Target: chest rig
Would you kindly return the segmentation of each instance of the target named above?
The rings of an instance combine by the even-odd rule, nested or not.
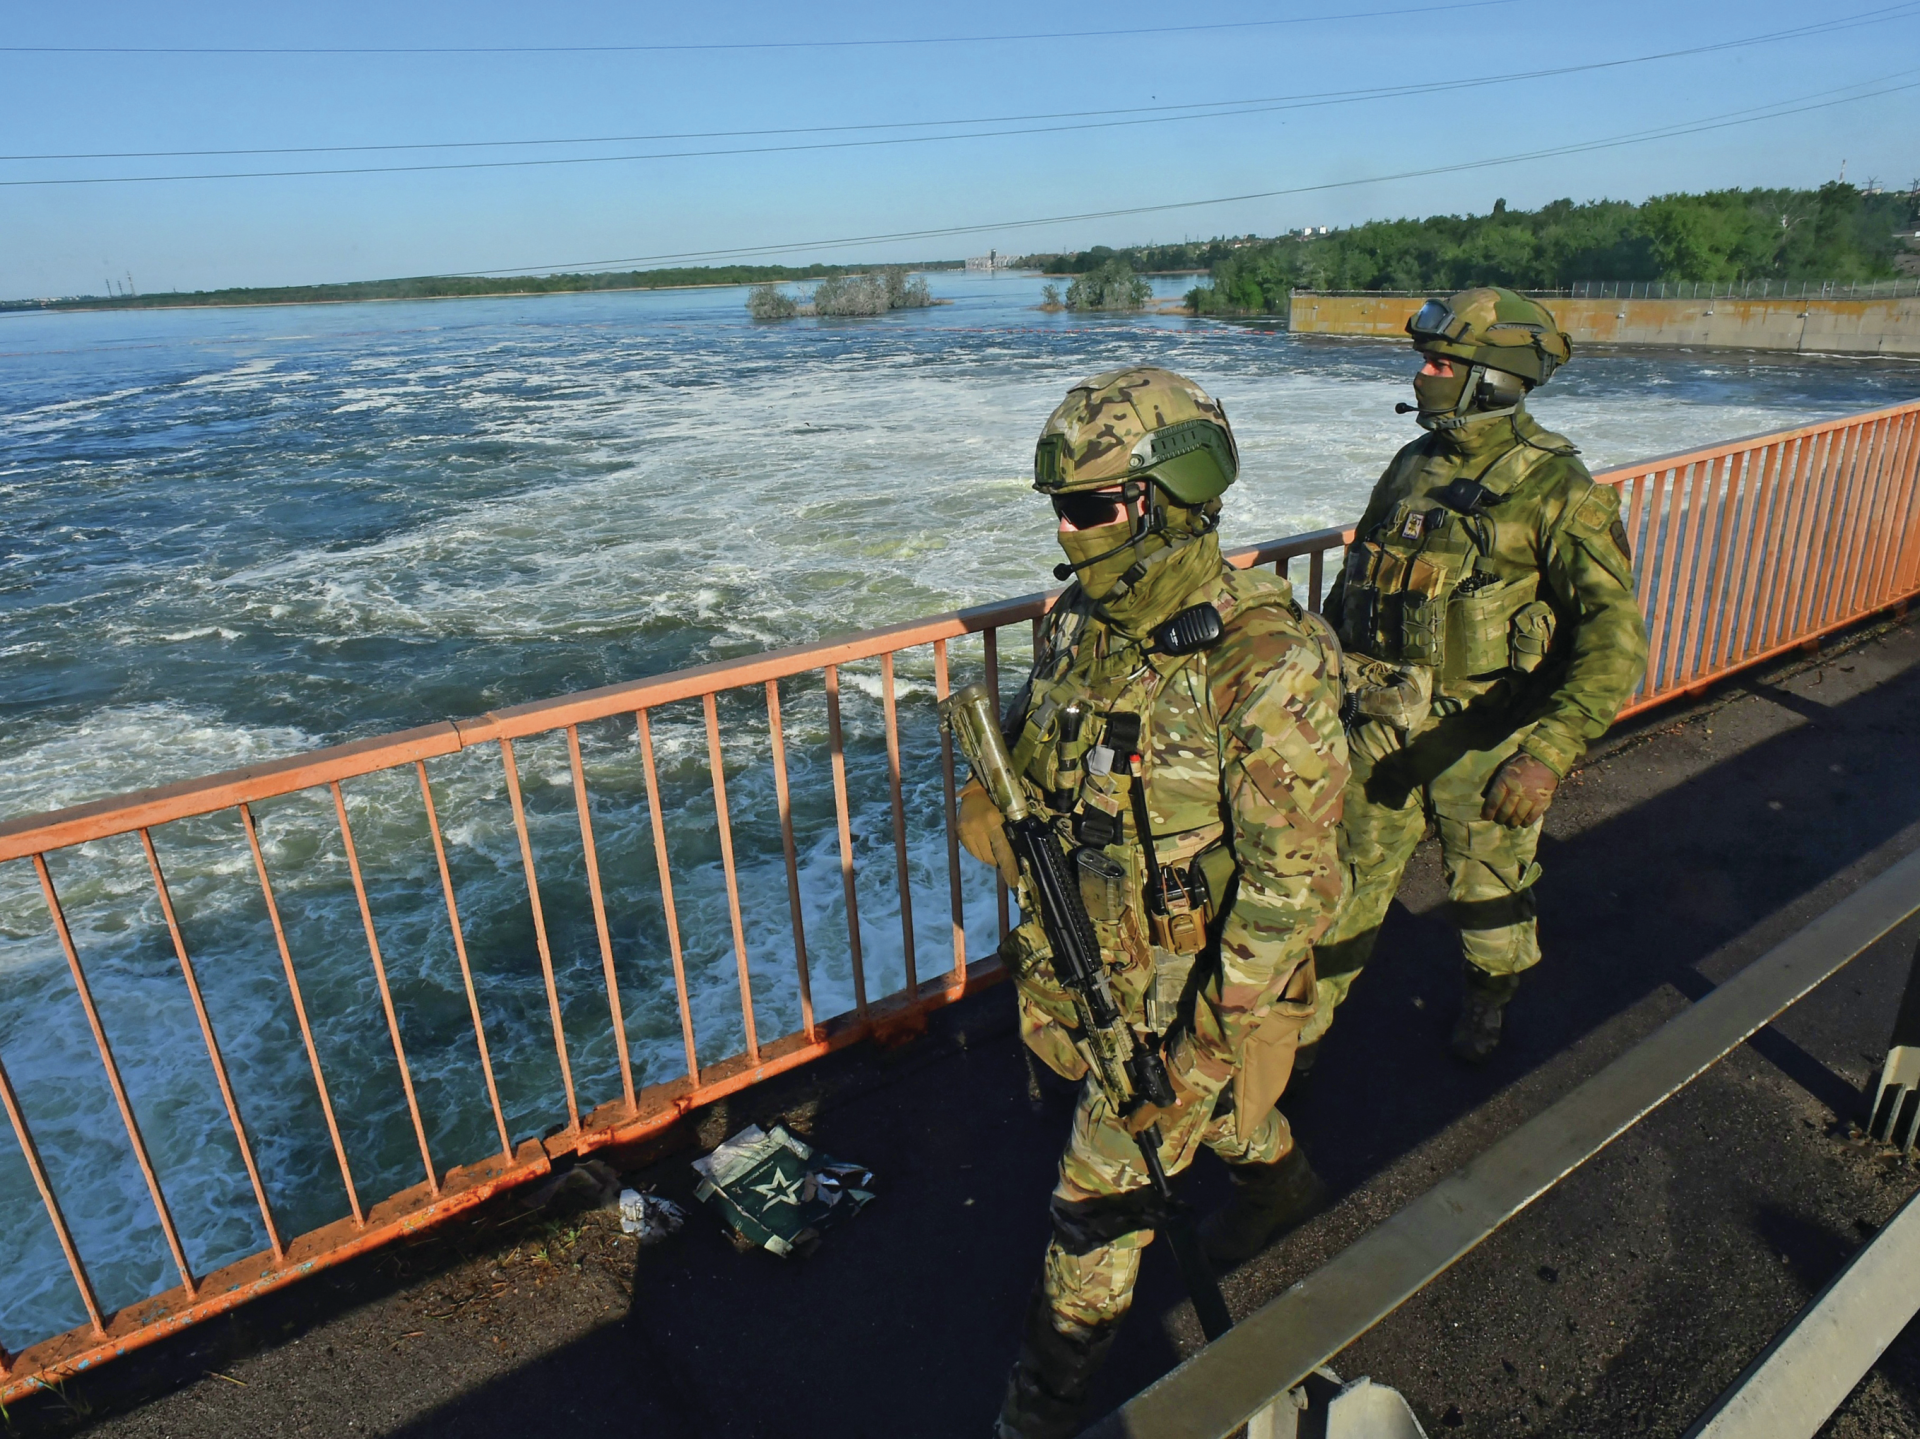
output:
[[[1284,592],[1256,588],[1238,576],[1225,576],[1208,602],[1187,608],[1144,641],[1130,640],[1096,620],[1077,589],[1062,600],[1044,633],[1031,677],[1009,716],[1019,725],[1011,737],[1013,766],[1068,847],[1117,999],[1135,1024],[1163,1035],[1177,1019],[1198,956],[1208,947],[1213,922],[1228,903],[1237,868],[1224,817],[1219,728],[1209,689],[1207,653],[1222,631],[1219,623],[1255,603],[1291,604]],[[1175,654],[1157,641],[1170,637]]]
[[[1540,573],[1503,575],[1494,560],[1499,508],[1554,451],[1522,442],[1498,455],[1476,475],[1426,487],[1452,467],[1446,459],[1428,452],[1408,465],[1405,492],[1379,522],[1350,546],[1344,563],[1340,640],[1348,650],[1374,659],[1432,670],[1439,683],[1492,676],[1507,671],[1530,673],[1545,660],[1555,627],[1554,610],[1539,597]]]

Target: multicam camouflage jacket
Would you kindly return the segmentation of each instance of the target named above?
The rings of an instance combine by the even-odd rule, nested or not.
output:
[[[1348,762],[1339,711],[1337,649],[1275,578],[1226,567],[1210,534],[1156,573],[1151,608],[1143,616],[1136,597],[1122,629],[1072,586],[1042,627],[1032,674],[1007,714],[1015,767],[1071,851],[1116,999],[1138,1032],[1173,1037],[1168,1060],[1182,1082],[1202,1094],[1222,1090],[1268,1015],[1310,1013],[1313,996],[1309,946],[1330,920],[1345,891],[1334,838]],[[1029,1041],[1055,1068],[1074,1076],[1080,1069],[1061,1035],[1075,1023],[1070,997],[1050,980],[1045,936],[1032,917],[1016,931],[1008,954],[1026,1001]],[[1148,912],[1146,855],[1140,843],[1124,735],[1138,715],[1138,749],[1156,862],[1191,898],[1190,918]],[[1147,652],[1146,627],[1201,601],[1213,603],[1224,621],[1224,636],[1210,648],[1179,657]],[[1054,1021],[1053,1050],[1034,1029]]]
[[[1435,701],[1498,707],[1511,713],[1512,731],[1533,725],[1521,747],[1563,778],[1628,700],[1646,668],[1646,636],[1635,596],[1629,544],[1615,490],[1595,483],[1568,440],[1545,430],[1520,406],[1513,414],[1479,420],[1457,431],[1429,433],[1400,450],[1377,483],[1324,609],[1349,653],[1432,669]]]

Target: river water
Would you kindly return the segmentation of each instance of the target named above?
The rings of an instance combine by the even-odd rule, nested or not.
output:
[[[309,748],[1038,589],[1058,555],[1027,477],[1033,434],[1071,380],[1141,359],[1191,374],[1228,405],[1245,466],[1223,518],[1229,544],[1351,520],[1387,456],[1416,432],[1392,411],[1412,366],[1405,348],[1168,317],[1041,314],[1037,278],[932,275],[942,306],[875,319],[751,325],[739,289],[337,306],[0,317],[0,818],[41,811]],[[265,1247],[261,1225],[137,843],[114,840],[53,857],[52,871],[191,1261],[200,1272]],[[0,871],[0,1051],[108,1309],[176,1281],[31,867]],[[168,825],[154,834],[284,1234],[336,1219],[347,1206],[248,849],[232,815]],[[259,805],[260,834],[356,1182],[368,1203],[421,1176],[330,798],[325,792]],[[1579,356],[1541,395],[1535,412],[1579,443],[1593,469],[1920,395],[1920,367],[1907,362],[1622,351]],[[470,1162],[498,1148],[414,777],[407,771],[348,784],[347,797],[436,1165]],[[566,1120],[519,852],[495,750],[466,752],[431,767],[508,1126],[515,1141]],[[581,730],[636,1084],[659,1083],[685,1069],[632,721]],[[662,711],[654,730],[702,1064],[739,1051],[744,1033],[698,706]],[[519,751],[581,1110],[620,1092],[564,743],[535,739]],[[798,1026],[798,982],[766,755],[766,713],[745,699],[722,703],[757,1027],[763,1041]],[[784,694],[814,1001],[822,1017],[850,1008],[854,996],[817,682]],[[897,988],[905,971],[876,668],[846,673],[860,926],[870,996]],[[20,1155],[0,1139],[0,1341],[13,1350],[86,1317]],[[900,682],[915,946],[922,978],[949,962],[949,925],[930,661],[903,657]],[[975,957],[995,943],[990,891],[969,872],[966,930]],[[956,682],[978,671],[978,646],[955,645]]]

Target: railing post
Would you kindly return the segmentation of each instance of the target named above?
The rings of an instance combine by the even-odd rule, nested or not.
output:
[[[187,1296],[195,1297],[197,1282],[186,1255],[101,1020],[43,854],[35,854],[33,862],[45,900],[131,1146],[146,1183],[160,1224]]]
[[[830,754],[840,849],[842,878],[851,969],[858,1014],[864,1022],[869,1008],[859,927],[857,893],[840,706],[838,666],[828,665],[825,669]]]
[[[952,976],[956,984],[964,984],[967,964],[962,875],[959,858],[956,767],[951,733],[943,726],[940,731],[941,756],[951,914]],[[944,702],[950,694],[947,642],[937,639],[933,645],[936,703]]]
[[[1004,710],[999,682],[997,646],[998,627],[989,627],[983,631],[984,650],[985,684],[993,699],[996,717],[1003,716]],[[999,939],[1003,945],[1011,933],[1009,893],[1007,885],[996,868],[994,882],[996,894],[996,909]]]
[[[544,981],[551,1025],[565,1097],[569,1131],[579,1130],[579,1116],[550,945],[539,888],[517,764],[511,739],[504,737],[499,741],[508,792],[522,858],[539,958]]]
[[[243,803],[238,806],[273,932],[319,1099],[356,1227],[364,1227],[365,1219],[326,1083],[277,904],[266,867],[254,817],[250,805]]]
[[[672,884],[668,849],[648,710],[642,708],[635,713],[647,793],[665,927],[667,932],[689,1082],[697,1087],[701,1080],[684,960],[683,946]]]
[[[352,881],[357,898],[383,1010],[403,1087],[404,1096],[420,1150],[430,1192],[437,1196],[440,1191],[438,1176],[414,1089],[377,935],[340,784],[337,780],[330,785]]]
[[[795,950],[797,982],[801,1005],[803,1029],[809,1042],[817,1042],[797,860],[778,681],[769,679],[765,685],[774,779],[788,885],[790,914]]]
[[[210,1060],[249,1180],[256,1198],[275,1263],[285,1262],[285,1251],[247,1132],[242,1121],[222,1051],[218,1042],[188,952],[149,830],[142,826],[139,832],[155,887]]]
[[[512,1147],[500,1101],[453,886],[449,864],[424,761],[416,760],[415,766],[436,859],[457,958],[468,1003],[485,1084],[498,1133],[503,1158],[511,1159]]]
[[[577,725],[569,725],[566,730],[571,774],[573,782],[591,903],[600,950],[625,1107],[630,1112],[637,1108],[624,1015],[615,969],[613,952],[606,912]]]
[[[888,764],[906,989],[910,996],[918,989],[912,909],[912,901],[903,796],[900,743],[898,734],[894,656],[891,652],[882,656],[882,697],[888,756]]]
[[[4,1064],[0,1061],[0,1106],[4,1107],[25,1160],[53,1227],[95,1334],[104,1337],[106,1327],[94,1287],[81,1259],[69,1227],[49,1181],[43,1162]]]
[[[726,791],[715,696],[711,692],[703,696],[709,764],[728,901],[747,1050],[751,1063],[760,1064],[760,1052],[752,996],[750,975]]]

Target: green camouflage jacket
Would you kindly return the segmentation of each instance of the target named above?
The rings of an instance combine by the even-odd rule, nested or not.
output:
[[[1435,701],[1500,707],[1510,713],[1513,730],[1533,725],[1521,748],[1563,777],[1607,728],[1640,681],[1646,662],[1646,634],[1634,593],[1632,560],[1615,490],[1595,483],[1569,441],[1544,429],[1523,408],[1452,431],[1427,434],[1400,450],[1377,483],[1324,609],[1349,652],[1433,669]]]
[[[1338,718],[1338,655],[1275,577],[1225,566],[1213,535],[1196,540],[1128,598],[1124,616],[1103,614],[1073,585],[1043,623],[1033,672],[1008,713],[1015,768],[1071,849],[1122,1013],[1143,1033],[1176,1034],[1169,1062],[1189,1088],[1216,1094],[1237,1068],[1247,1041],[1271,1013],[1311,1011],[1312,983],[1296,974],[1344,895],[1335,834],[1347,769],[1346,739]],[[1146,862],[1137,836],[1124,757],[1105,775],[1098,753],[1112,714],[1142,714],[1144,784],[1158,863],[1208,892],[1206,948],[1182,955],[1159,943],[1145,911]],[[1203,600],[1214,604],[1224,620],[1224,637],[1211,648],[1181,658],[1148,653],[1142,639],[1156,623]],[[1026,997],[1063,1026],[1074,1023],[1070,1001],[1037,966],[1048,950],[1036,919],[1016,930],[1010,957]]]

